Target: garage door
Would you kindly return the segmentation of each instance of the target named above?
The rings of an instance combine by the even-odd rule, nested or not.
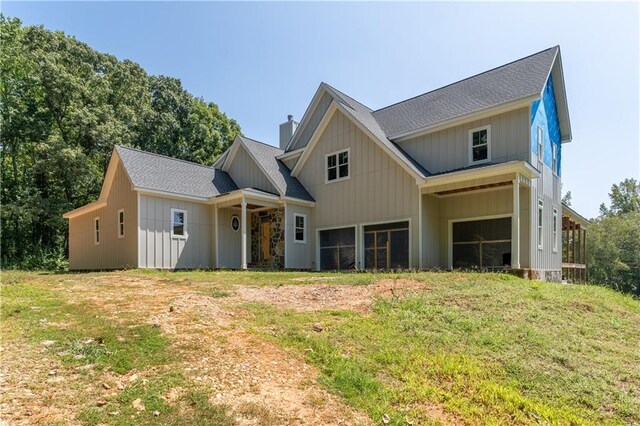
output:
[[[355,269],[355,257],[356,253],[355,246],[355,228],[345,228],[319,231],[320,249],[320,269],[325,270],[342,270]]]
[[[365,269],[408,269],[409,265],[409,221],[368,226],[364,226],[364,242],[365,264]]]
[[[511,262],[511,218],[494,219],[460,222],[453,223],[452,232],[452,267],[457,268],[499,269],[510,266]]]

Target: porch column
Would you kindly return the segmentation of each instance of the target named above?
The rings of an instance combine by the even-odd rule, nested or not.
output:
[[[516,173],[515,179],[513,181],[513,206],[512,229],[511,263],[511,267],[514,269],[520,269],[520,174]]]
[[[246,223],[247,217],[247,204],[243,196],[241,204],[241,269],[247,269],[247,227]]]

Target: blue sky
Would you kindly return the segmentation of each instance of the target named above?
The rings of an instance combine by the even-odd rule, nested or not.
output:
[[[573,207],[590,218],[597,215],[599,204],[605,200],[612,184],[640,174],[639,92],[640,57],[639,8],[637,3],[291,3],[118,2],[59,3],[2,2],[3,14],[21,18],[25,24],[42,24],[49,29],[65,31],[98,50],[140,63],[149,73],[176,76],[191,93],[217,103],[228,115],[239,121],[245,135],[277,145],[279,124],[290,114],[299,119],[322,80],[375,109],[391,104],[511,61],[557,44],[561,45],[574,142],[563,145],[563,187],[573,193]]]

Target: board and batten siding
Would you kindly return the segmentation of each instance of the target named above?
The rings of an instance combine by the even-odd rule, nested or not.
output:
[[[357,225],[356,236],[358,246],[362,246],[362,237],[360,233],[360,225],[376,222],[391,222],[409,220],[411,241],[410,246],[411,257],[410,261],[411,267],[419,267],[418,231],[419,191],[414,178],[410,175],[355,124],[340,111],[336,111],[328,123],[297,177],[316,201],[314,223],[316,229]],[[349,148],[350,175],[349,179],[331,183],[325,183],[325,174],[326,154]],[[364,267],[358,247],[358,267]],[[314,242],[314,254],[317,249]]]
[[[300,137],[296,136],[296,144],[289,149],[291,150],[301,148],[307,145],[310,139],[324,115],[333,99],[332,96],[325,92],[319,101],[317,106],[312,113],[307,124],[304,129],[299,129],[300,133]]]
[[[287,203],[285,207],[285,245],[286,267],[290,269],[311,269],[315,268],[315,235],[314,228],[315,212],[313,208],[303,206],[291,203]],[[305,215],[306,221],[306,241],[303,243],[295,241],[295,214]]]
[[[507,188],[436,199],[429,195],[425,203],[427,212],[436,209],[428,207],[429,203],[435,203],[437,207],[437,213],[431,213],[438,216],[439,230],[437,250],[439,266],[445,268],[449,268],[450,230],[450,221],[466,219],[481,220],[486,217],[507,215],[511,216],[513,212],[513,187],[505,187]],[[520,246],[521,268],[529,268],[529,201],[529,189],[521,185],[520,192],[520,212],[521,216],[520,225]],[[435,255],[428,255],[427,259],[429,264],[435,262]],[[432,243],[431,250],[435,249]]]
[[[118,161],[116,172],[107,199],[106,206],[73,218],[69,219],[69,269],[74,270],[93,270],[131,268],[137,266],[137,194],[133,191],[131,183],[121,163]],[[124,209],[125,221],[125,238],[118,238],[118,213],[119,209]],[[100,217],[100,244],[96,245],[94,230],[96,217]]]
[[[290,170],[292,170],[300,156],[300,154],[281,160],[287,167]]]
[[[550,168],[543,163],[540,178],[534,180],[529,198],[531,206],[530,212],[531,232],[530,246],[531,254],[531,267],[541,273],[541,278],[545,278],[547,272],[560,272],[562,261],[562,219],[561,196],[561,182],[559,177],[555,176]],[[542,248],[539,248],[538,231],[538,200],[543,200],[543,235]],[[556,207],[558,214],[558,228],[556,244],[557,250],[553,252],[553,211]]]
[[[155,196],[140,194],[139,199],[139,267],[144,268],[171,269],[192,268],[212,268],[212,242],[213,209],[210,205]],[[187,238],[171,237],[172,220],[171,215],[171,208],[187,210],[186,228]]]
[[[232,163],[229,168],[228,173],[240,189],[241,188],[255,188],[272,193],[277,194],[278,190],[273,185],[268,178],[256,164],[254,160],[246,150],[243,145],[240,145]]]
[[[461,168],[469,166],[469,130],[488,125],[491,125],[491,162],[496,163],[517,160],[526,160],[530,159],[529,138],[529,110],[527,106],[519,109],[478,120],[413,138],[405,141],[398,142],[399,146],[431,173],[438,173]]]
[[[218,254],[218,268],[240,269],[241,265],[241,227],[235,232],[231,227],[231,222],[232,216],[237,215],[239,219],[241,216],[241,210],[238,208],[219,208],[218,211]],[[251,248],[250,227],[248,222],[247,231],[247,261],[250,262]],[[250,215],[247,211],[247,220],[250,221]]]

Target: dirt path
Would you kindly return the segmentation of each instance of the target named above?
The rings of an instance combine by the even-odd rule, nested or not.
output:
[[[231,407],[239,424],[353,425],[371,423],[366,416],[347,406],[337,397],[328,393],[316,383],[318,372],[298,355],[278,347],[243,329],[240,319],[242,312],[238,305],[247,301],[258,301],[296,309],[308,303],[322,309],[344,309],[367,310],[371,302],[368,288],[347,288],[336,290],[330,286],[316,286],[248,287],[234,286],[230,297],[212,297],[202,294],[203,285],[111,273],[103,275],[70,275],[46,286],[65,293],[65,299],[71,303],[92,305],[100,315],[118,321],[124,318],[158,326],[172,341],[172,350],[180,353],[178,366],[190,380],[209,389],[211,402],[226,404]],[[95,372],[91,369],[68,371],[43,348],[15,341],[3,342],[0,371],[1,417],[8,424],[40,424],[48,422],[78,423],[74,418],[80,403],[89,403],[116,393],[115,383],[127,382],[128,377],[110,377],[111,373]],[[166,394],[167,401],[177,397],[187,389],[175,388]],[[344,300],[362,292],[362,297],[352,297],[353,305],[344,305]],[[113,384],[108,392],[99,385],[105,382]],[[146,372],[136,372],[142,377]]]

